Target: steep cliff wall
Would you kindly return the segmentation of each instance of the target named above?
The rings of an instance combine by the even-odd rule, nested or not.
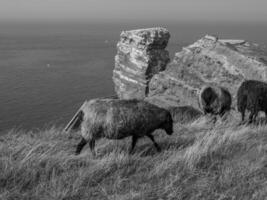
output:
[[[115,91],[119,98],[128,99],[132,98],[143,99],[147,95],[148,91],[148,86],[149,82],[153,75],[165,69],[167,64],[170,60],[169,57],[169,53],[165,49],[168,43],[170,36],[169,32],[163,28],[151,28],[149,29],[143,29],[128,31],[123,31],[120,36],[120,40],[117,45],[117,54],[115,58],[115,67],[113,73],[113,79],[115,87]]]
[[[173,61],[166,67],[166,70],[155,75],[151,80],[149,84],[149,92],[147,100],[161,106],[178,105],[191,105],[198,108],[197,98],[199,89],[204,85],[219,85],[228,88],[232,95],[234,100],[234,106],[236,102],[236,92],[241,82],[245,79],[251,79],[267,81],[267,60],[262,49],[261,50],[257,44],[247,42],[243,40],[221,40],[213,36],[209,36],[207,35],[191,45],[184,47],[182,51],[175,54]]]
[[[245,79],[251,79],[267,81],[267,59],[264,52],[257,44],[248,42],[243,40],[225,40],[212,36],[207,35],[194,43],[182,49],[182,51],[176,53],[174,59],[166,66],[169,61],[169,55],[165,48],[167,45],[170,35],[166,29],[160,28],[153,28],[122,32],[120,41],[117,46],[118,50],[115,60],[115,68],[113,74],[114,85],[119,98],[141,98],[163,107],[172,106],[189,105],[198,108],[198,92],[203,85],[219,85],[227,88],[232,94],[234,107],[236,102],[236,92],[241,82]]]

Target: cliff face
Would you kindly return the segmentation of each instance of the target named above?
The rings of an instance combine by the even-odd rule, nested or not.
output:
[[[147,95],[148,91],[148,85],[151,78],[160,71],[165,70],[167,64],[170,60],[169,57],[169,53],[165,49],[168,43],[170,36],[169,32],[163,28],[151,28],[149,29],[143,29],[128,31],[123,31],[120,36],[120,40],[117,45],[117,54],[115,58],[115,67],[113,73],[113,79],[115,86],[115,90],[119,98],[128,99],[132,98],[143,99]]]
[[[263,51],[257,44],[248,42],[243,40],[224,40],[208,35],[188,46],[183,48],[180,52],[176,53],[173,61],[166,66],[169,61],[169,55],[165,48],[168,42],[170,35],[166,29],[160,28],[154,28],[150,29],[146,29],[122,32],[120,41],[117,46],[118,53],[115,59],[115,68],[113,74],[114,85],[119,98],[144,98],[148,101],[163,107],[171,106],[190,105],[194,107],[198,107],[198,92],[202,86],[209,84],[222,86],[228,89],[233,97],[233,106],[235,106],[236,100],[236,93],[239,86],[244,79],[251,79],[267,81],[267,59]]]
[[[193,44],[183,48],[181,52],[176,53],[172,62],[167,66],[166,70],[155,75],[151,80],[149,86],[149,92],[147,100],[161,106],[178,105],[191,105],[198,108],[198,92],[201,87],[208,84],[213,85],[217,85],[225,87],[229,90],[233,98],[233,106],[236,102],[236,92],[241,82],[245,79],[251,79],[267,81],[267,60],[263,52],[257,44],[247,42],[243,40],[219,40],[218,38],[211,36],[206,36]]]

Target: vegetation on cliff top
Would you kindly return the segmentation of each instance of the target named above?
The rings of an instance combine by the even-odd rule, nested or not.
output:
[[[140,140],[133,155],[128,155],[127,151],[130,145],[130,139],[118,141],[102,140],[97,143],[97,157],[93,159],[88,148],[85,148],[79,156],[74,155],[75,148],[80,139],[78,135],[74,133],[68,135],[63,132],[61,128],[52,128],[47,130],[26,132],[14,130],[0,137],[0,199],[56,199],[76,199],[147,199],[201,199],[206,200],[223,199],[262,200],[267,198],[267,126],[236,126],[235,122],[230,124],[217,122],[215,126],[208,124],[202,118],[190,124],[176,124],[174,133],[171,137],[158,131],[154,134],[163,151],[158,154],[149,139]]]

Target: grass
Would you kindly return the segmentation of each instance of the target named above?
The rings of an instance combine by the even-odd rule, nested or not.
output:
[[[246,200],[262,200],[267,199],[267,126],[262,125],[256,126],[237,126],[235,120],[230,120],[231,124],[218,121],[214,126],[202,118],[190,124],[176,124],[174,133],[171,137],[160,131],[156,131],[156,140],[162,148],[162,153],[157,153],[151,141],[145,138],[138,141],[134,155],[128,155],[127,151],[130,145],[130,138],[119,141],[101,140],[96,143],[97,157],[93,159],[87,146],[78,157],[74,155],[75,148],[80,139],[77,133],[66,134],[59,128],[52,128],[45,130],[26,132],[19,130],[13,130],[0,137],[0,199],[24,200],[35,199],[41,200],[46,199],[52,200],[105,199],[118,200],[123,199],[176,199],[231,200],[235,199]]]

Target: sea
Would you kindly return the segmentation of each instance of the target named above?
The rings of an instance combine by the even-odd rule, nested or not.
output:
[[[83,102],[93,98],[109,96],[115,94],[112,79],[112,71],[114,67],[114,58],[116,54],[116,45],[119,39],[120,34],[123,30],[127,30],[152,27],[165,27],[170,31],[171,37],[167,49],[169,50],[171,59],[174,57],[175,52],[180,51],[182,47],[192,43],[207,34],[217,35],[221,38],[230,39],[244,39],[258,43],[264,47],[267,42],[267,24],[261,23],[237,23],[175,22],[140,22],[130,21],[132,22],[92,23],[32,23],[0,23],[0,134],[5,133],[12,129],[34,130],[47,128],[51,126],[65,126]]]

